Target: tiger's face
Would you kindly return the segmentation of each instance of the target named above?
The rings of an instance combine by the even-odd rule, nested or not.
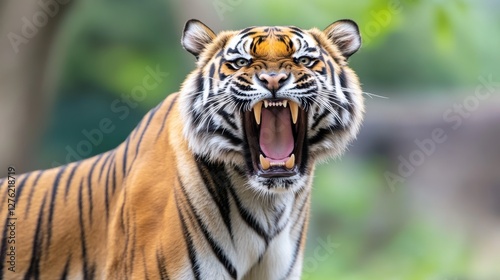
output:
[[[364,110],[362,94],[357,77],[347,65],[347,59],[360,48],[361,41],[357,26],[354,22],[347,20],[337,21],[322,31],[316,29],[304,30],[291,26],[281,27],[252,27],[239,31],[223,32],[217,35],[201,22],[192,19],[186,24],[182,40],[183,46],[198,58],[198,67],[183,84],[181,99],[184,121],[184,134],[193,153],[213,161],[224,162],[247,176],[250,187],[262,193],[273,193],[287,191],[297,191],[307,185],[315,161],[339,155],[358,132]]]

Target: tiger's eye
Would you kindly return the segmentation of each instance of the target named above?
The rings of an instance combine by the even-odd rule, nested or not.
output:
[[[310,60],[312,59],[306,56],[302,56],[304,57],[300,57],[298,60],[298,63],[302,65],[305,65],[306,66],[310,64],[312,60]]]
[[[240,58],[235,61],[236,66],[240,67],[240,68],[248,65],[249,63],[250,62],[246,59],[244,58]]]

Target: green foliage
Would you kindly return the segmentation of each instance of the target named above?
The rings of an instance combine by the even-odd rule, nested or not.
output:
[[[468,276],[470,259],[468,248],[464,246],[465,236],[430,223],[410,214],[409,205],[404,203],[403,192],[390,192],[381,176],[384,167],[376,161],[362,162],[352,159],[320,166],[316,172],[312,202],[312,223],[308,238],[306,260],[315,259],[315,250],[320,246],[317,240],[329,237],[339,246],[326,259],[316,258],[317,269],[311,269],[311,260],[305,263],[305,279],[323,280],[340,279],[419,279],[446,279],[458,276],[463,277]]]

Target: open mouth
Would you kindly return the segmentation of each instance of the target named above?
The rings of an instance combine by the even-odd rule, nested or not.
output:
[[[258,176],[270,178],[271,177],[289,177],[298,174],[303,160],[302,155],[305,136],[306,124],[306,116],[305,111],[300,108],[298,104],[292,101],[283,99],[271,99],[258,102],[252,109],[244,114],[245,131],[250,151],[250,156],[248,162]]]

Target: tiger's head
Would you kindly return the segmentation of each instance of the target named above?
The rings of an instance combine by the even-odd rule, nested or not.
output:
[[[347,65],[347,59],[359,49],[361,40],[357,25],[348,19],[335,22],[322,31],[315,29],[305,30],[291,26],[251,27],[238,31],[227,31],[216,34],[200,21],[190,20],[186,24],[182,38],[183,47],[197,58],[197,69],[190,74],[182,86],[180,101],[184,125],[184,135],[192,152],[197,156],[215,162],[221,162],[235,168],[247,176],[249,187],[261,193],[277,193],[287,191],[298,191],[308,183],[315,162],[339,155],[356,135],[363,117],[364,107],[362,93],[357,76]]]

